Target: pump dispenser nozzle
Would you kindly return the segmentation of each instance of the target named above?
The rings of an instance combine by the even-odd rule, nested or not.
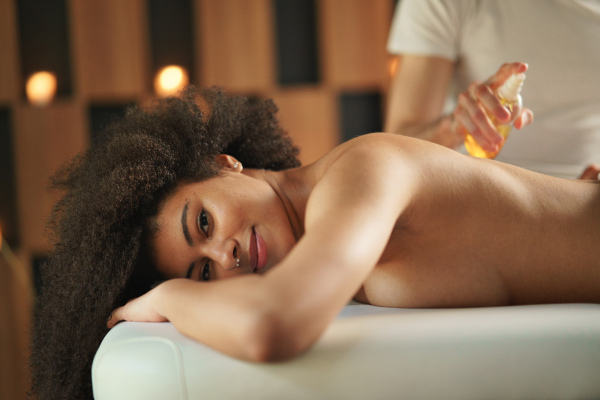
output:
[[[525,78],[525,73],[511,75],[504,83],[504,84],[497,89],[496,93],[502,105],[506,107],[511,114],[511,120],[506,123],[502,123],[493,116],[488,114],[491,121],[504,139],[498,150],[494,152],[484,150],[475,140],[470,134],[466,134],[465,145],[468,152],[473,156],[492,159],[496,157],[509,135],[512,124],[518,115],[522,107],[522,100],[520,94]]]
[[[512,102],[517,101],[521,91],[525,77],[524,73],[510,75],[512,76],[499,88],[497,92],[500,97]]]

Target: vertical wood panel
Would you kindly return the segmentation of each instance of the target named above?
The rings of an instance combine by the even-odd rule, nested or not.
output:
[[[320,63],[318,49],[319,36],[317,30],[317,11],[316,0],[273,0],[275,8],[275,23],[276,27],[275,38],[277,45],[277,68],[278,84],[283,85],[318,84],[321,78]]]
[[[26,393],[30,384],[30,375],[28,369],[29,343],[31,320],[31,308],[32,304],[31,289],[29,282],[24,282],[18,279],[4,257],[0,256],[0,399],[23,400],[27,398]],[[15,257],[20,268],[27,268],[27,257],[22,253],[16,253]],[[29,271],[24,271],[26,278]]]
[[[0,108],[0,228],[2,231],[2,235],[7,242],[17,248],[20,244],[19,225],[17,217],[16,178],[14,163],[14,133],[11,113],[9,109]]]
[[[90,104],[88,113],[89,119],[88,131],[91,143],[94,143],[99,137],[101,132],[111,124],[124,116],[128,107],[134,105],[131,103],[114,103],[110,104]]]
[[[148,4],[148,13],[150,48],[151,72],[153,76],[162,68],[169,65],[177,65],[184,68],[190,76],[190,82],[195,82],[194,69],[194,54],[196,49],[194,45],[194,25],[192,0],[146,0]]]
[[[313,162],[335,147],[340,142],[337,118],[337,106],[334,97],[329,93],[321,89],[307,88],[299,88],[276,92],[270,95],[278,105],[280,110],[278,116],[282,125],[289,133],[295,144],[300,147],[300,158],[303,165]]]
[[[369,133],[382,131],[382,117],[383,119],[381,93],[376,92],[342,92],[339,97],[339,104],[342,136],[342,140],[346,141],[361,135]]]
[[[74,52],[80,94],[85,97],[94,99],[135,98],[143,95],[150,87],[148,80],[149,75],[148,58],[147,25],[145,2],[138,0],[123,1],[119,0],[87,1],[71,0]]]
[[[16,100],[19,94],[18,87],[21,80],[18,73],[17,54],[16,13],[13,1],[9,0],[0,0],[0,102],[6,102]]]
[[[22,242],[25,247],[34,252],[45,252],[49,250],[48,245],[43,235],[45,223],[53,204],[57,199],[57,193],[52,193],[48,190],[49,178],[57,169],[60,165],[84,149],[87,144],[87,133],[83,107],[79,104],[70,102],[54,103],[51,107],[41,108],[24,105],[17,107],[15,114],[15,128],[19,133],[15,138],[15,155],[17,171],[20,230],[22,235]]]
[[[21,73],[25,79],[32,74],[41,71],[50,71],[57,77],[57,87],[56,92],[57,96],[71,96],[73,92],[73,86],[71,58],[70,28],[69,24],[70,18],[67,0],[47,0],[43,1],[31,0],[19,0],[17,3],[18,37]]]
[[[196,43],[198,43],[198,74],[203,85],[218,85],[233,91],[244,92],[263,92],[271,88],[275,81],[272,4],[270,0],[197,0],[195,4],[196,26]]]
[[[17,340],[14,321],[16,311],[12,301],[12,278],[10,269],[4,260],[0,256],[0,359],[0,399],[21,399],[25,397],[22,391],[23,387],[17,383],[19,379],[16,366],[22,364],[21,356],[16,345]]]
[[[388,57],[385,48],[393,11],[393,3],[389,0],[320,0],[320,29],[323,39],[321,45],[325,81],[332,86],[347,89],[356,89],[368,87],[383,87],[387,85],[388,80],[386,68]]]

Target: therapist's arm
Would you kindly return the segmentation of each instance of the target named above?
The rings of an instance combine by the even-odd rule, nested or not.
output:
[[[520,62],[503,64],[497,72],[484,82],[474,82],[458,96],[456,109],[449,115],[442,115],[443,106],[454,70],[454,64],[449,60],[436,57],[409,55],[402,55],[399,61],[399,66],[390,91],[385,131],[419,138],[451,148],[457,148],[464,140],[465,133],[469,132],[482,147],[489,151],[496,151],[503,139],[487,115],[492,115],[503,123],[512,119],[510,112],[501,104],[494,91],[500,86],[513,74],[522,73],[527,70],[527,65]],[[519,130],[533,121],[533,113],[528,108],[522,108],[513,125]]]
[[[461,144],[464,139],[463,135],[452,127],[453,115],[442,115],[445,100],[454,70],[454,65],[452,61],[443,58],[414,55],[401,55],[399,59],[398,67],[391,86],[388,101],[385,125],[385,131],[423,139],[451,148],[455,148]]]

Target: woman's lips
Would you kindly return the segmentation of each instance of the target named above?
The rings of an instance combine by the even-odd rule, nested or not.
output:
[[[268,260],[268,254],[266,245],[263,239],[259,233],[253,228],[249,248],[249,254],[251,270],[252,272],[256,272],[265,268]]]
[[[256,233],[253,227],[250,240],[249,247],[249,258],[251,268],[251,272],[255,272],[258,264],[257,249]]]
[[[262,237],[258,232],[254,231],[256,240],[257,256],[257,260],[256,269],[261,270],[265,268],[267,264],[268,256],[267,248],[265,243]]]

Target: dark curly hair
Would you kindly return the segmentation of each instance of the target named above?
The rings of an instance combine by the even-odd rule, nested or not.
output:
[[[298,150],[280,127],[276,118],[277,106],[270,100],[229,95],[217,88],[199,89],[188,88],[179,96],[155,101],[147,111],[137,106],[129,110],[124,118],[107,128],[100,140],[61,169],[52,179],[52,187],[66,191],[53,209],[49,223],[50,238],[53,244],[53,253],[42,269],[43,286],[35,307],[31,356],[32,380],[31,394],[41,399],[92,399],[91,366],[94,355],[107,331],[106,324],[112,310],[147,291],[160,276],[152,265],[147,244],[152,231],[151,221],[156,216],[163,201],[180,183],[206,180],[220,172],[214,157],[219,154],[231,154],[248,168],[281,170],[299,166]]]

